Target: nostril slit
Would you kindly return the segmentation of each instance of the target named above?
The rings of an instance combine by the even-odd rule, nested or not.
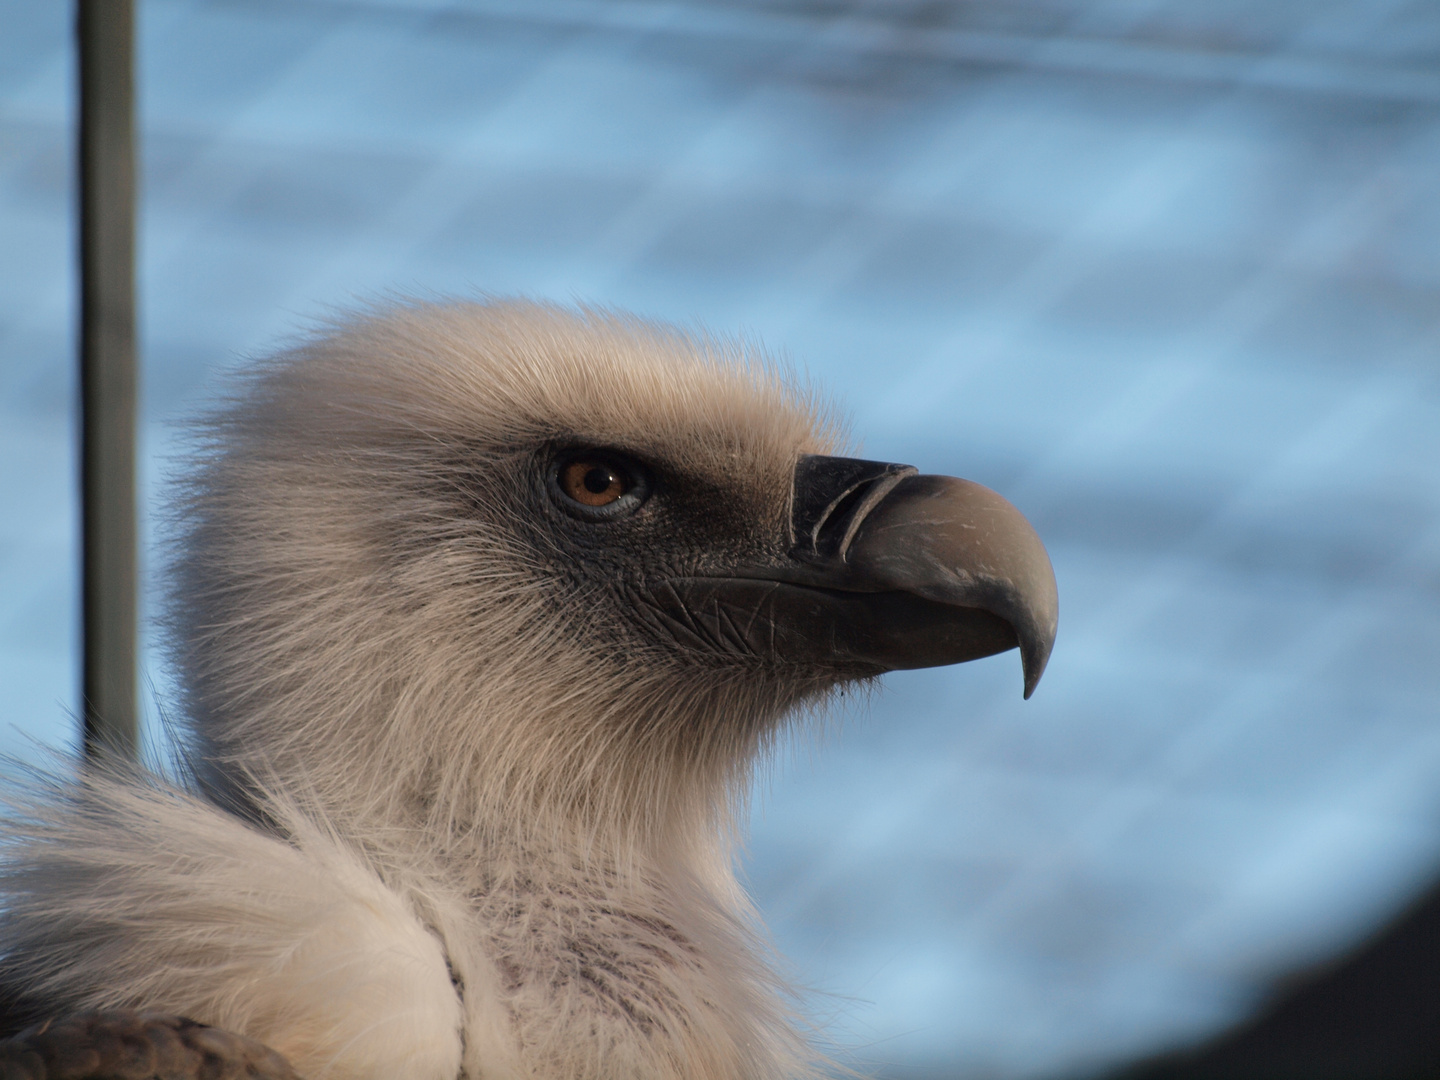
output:
[[[791,509],[792,541],[795,545],[794,554],[800,558],[845,559],[848,548],[861,525],[873,508],[904,478],[916,474],[917,470],[907,465],[803,454],[795,468]]]
[[[849,525],[857,508],[866,494],[875,484],[872,480],[855,485],[834,502],[814,528],[812,535],[814,551],[823,556],[831,556],[839,553],[849,532]]]

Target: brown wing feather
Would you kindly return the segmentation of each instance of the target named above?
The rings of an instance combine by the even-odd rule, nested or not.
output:
[[[158,1013],[120,1010],[81,1013],[35,1025],[0,1043],[0,1080],[298,1080],[297,1075],[282,1056],[257,1041],[180,1017]]]

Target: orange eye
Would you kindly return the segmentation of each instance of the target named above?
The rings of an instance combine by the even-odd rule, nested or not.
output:
[[[565,494],[580,504],[590,507],[605,507],[624,496],[631,485],[623,472],[603,461],[591,458],[580,458],[570,462],[561,469],[559,476],[559,485]]]

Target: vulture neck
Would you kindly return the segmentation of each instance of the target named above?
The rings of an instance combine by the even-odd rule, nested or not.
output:
[[[547,710],[532,698],[510,718],[473,705],[462,714],[428,710],[412,696],[388,702],[381,716],[355,716],[320,729],[255,721],[200,726],[201,783],[223,802],[249,807],[263,817],[268,800],[292,804],[349,843],[384,859],[416,856],[455,867],[484,867],[498,854],[552,864],[595,862],[610,871],[650,874],[665,867],[691,879],[734,885],[730,853],[755,762],[797,699],[768,692],[738,695],[731,686],[724,694],[646,695],[642,701],[596,702],[587,713],[588,728],[576,732],[574,703]]]
[[[510,737],[451,742],[449,756],[417,736],[402,745],[358,739],[287,745],[288,758],[252,749],[213,774],[221,788],[237,789],[237,777],[255,776],[253,806],[289,803],[366,856],[391,886],[409,897],[442,942],[469,1017],[505,1016],[504,1046],[521,1046],[534,1067],[527,1075],[633,1077],[639,1080],[791,1080],[812,1075],[809,1052],[792,1023],[786,990],[766,965],[767,948],[756,936],[752,909],[732,869],[734,823],[754,758],[787,710],[770,706],[738,712],[731,693],[722,712],[688,711],[680,728],[673,710],[631,714],[632,725],[588,755],[558,755],[560,767],[533,768],[553,728],[545,715],[533,714]],[[467,1042],[481,1056],[491,1021],[467,1020]],[[273,760],[287,761],[285,779],[266,781]],[[471,716],[492,734],[504,729]]]

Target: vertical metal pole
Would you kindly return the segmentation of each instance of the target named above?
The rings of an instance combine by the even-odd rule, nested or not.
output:
[[[134,755],[138,740],[136,624],[137,620],[135,474],[136,385],[134,96],[133,91],[133,0],[78,0],[80,252],[83,586],[83,684],[85,753],[93,759],[103,751]]]

